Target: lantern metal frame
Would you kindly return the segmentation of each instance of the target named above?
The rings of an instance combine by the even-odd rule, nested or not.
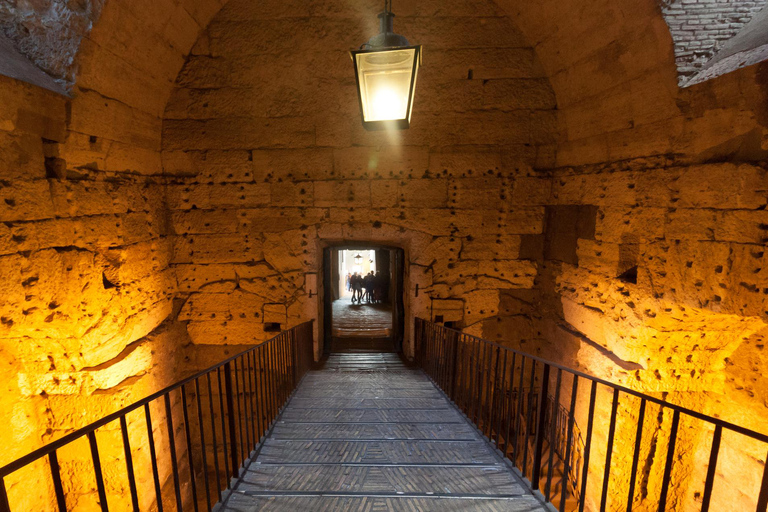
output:
[[[361,121],[365,129],[371,131],[390,129],[400,130],[409,129],[415,92],[415,86],[418,70],[421,65],[422,53],[422,45],[410,45],[408,41],[404,36],[394,33],[393,28],[393,20],[395,16],[391,11],[391,0],[385,0],[385,9],[378,16],[380,24],[380,33],[372,37],[358,49],[350,52],[354,67]],[[365,54],[383,53],[398,50],[413,50],[414,54],[408,93],[408,99],[405,118],[399,119],[367,121],[365,114],[358,62],[358,55]]]

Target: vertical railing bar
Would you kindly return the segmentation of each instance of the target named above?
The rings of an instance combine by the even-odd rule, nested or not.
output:
[[[231,488],[231,472],[229,472],[225,469],[229,466],[231,471],[231,459],[229,455],[231,449],[232,439],[228,439],[228,432],[227,425],[231,422],[227,421],[228,414],[225,414],[225,408],[224,403],[226,399],[228,406],[229,402],[225,396],[227,387],[226,385],[222,386],[221,368],[217,368],[218,391],[220,411],[220,418],[222,431],[223,461],[226,488]]]
[[[496,395],[500,397],[497,402],[498,404],[498,409],[496,431],[496,445],[497,449],[501,449],[501,441],[502,437],[501,433],[502,429],[502,423],[504,408],[504,398],[506,395],[504,391],[506,384],[506,374],[507,350],[504,350],[503,362],[501,364],[501,379],[500,384],[497,390]]]
[[[230,476],[238,479],[240,463],[237,453],[237,437],[235,420],[234,415],[234,406],[231,365],[228,361],[224,366],[225,399],[227,404],[228,422],[230,446]]]
[[[485,345],[478,340],[475,342],[477,347],[476,356],[476,372],[474,378],[476,382],[476,391],[474,394],[474,404],[472,420],[475,425],[480,426],[481,406],[483,390],[482,388],[483,366],[485,350]]]
[[[469,346],[469,356],[468,379],[469,390],[468,397],[469,401],[466,413],[467,417],[472,421],[472,414],[474,406],[476,402],[475,391],[475,369],[477,365],[477,360],[476,351],[477,345],[475,341],[465,337]]]
[[[526,359],[524,356],[521,356],[521,368],[519,386],[516,394],[517,406],[515,421],[514,441],[513,450],[513,456],[512,460],[515,466],[517,466],[517,460],[519,439],[523,402],[523,397],[524,375]]]
[[[132,505],[134,512],[139,512],[139,506],[136,482],[134,472],[133,461],[127,424],[126,417],[127,416],[123,415],[120,418],[120,425],[126,464],[127,475],[128,479]]]
[[[209,403],[210,418],[213,449],[214,466],[216,478],[216,497],[219,502],[220,496],[219,491],[223,490],[221,483],[220,469],[218,457],[218,445],[216,431],[215,412],[213,404],[213,397],[210,372],[206,374]]]
[[[11,512],[10,505],[5,484],[4,477],[0,477],[0,512]]]
[[[266,376],[264,366],[264,354],[265,350],[264,345],[258,345],[258,362],[259,370],[258,374],[259,390],[259,407],[261,412],[262,424],[261,436],[265,435],[269,427],[266,396],[267,388]]]
[[[262,421],[258,405],[258,389],[257,380],[255,350],[252,350],[247,354],[249,367],[249,383],[252,389],[251,398],[251,406],[254,417],[254,433],[257,444],[261,442],[262,432]]]
[[[286,366],[284,356],[285,341],[286,337],[282,337],[280,341],[278,348],[279,362],[278,364],[280,372],[280,410],[287,399],[287,390],[285,377],[286,375]]]
[[[458,405],[458,393],[459,391],[457,382],[458,378],[459,350],[458,337],[456,331],[451,331],[451,345],[452,359],[451,382],[451,399]]]
[[[527,465],[528,461],[527,457],[529,448],[529,442],[531,426],[531,422],[533,418],[533,399],[535,384],[537,361],[532,359],[530,386],[527,400],[528,404],[527,413],[525,420],[525,430],[524,447],[522,473],[525,478],[527,471]]]
[[[157,460],[153,429],[149,404],[148,402],[144,406],[149,448],[153,475],[153,479],[157,508],[158,512],[163,512],[163,505]]]
[[[170,392],[164,395],[164,399],[166,414],[166,422],[169,438],[169,449],[171,460],[176,502],[177,512],[182,512],[182,504],[181,491],[175,441],[175,436],[172,415]]]
[[[235,368],[236,386],[238,390],[238,407],[242,412],[242,419],[241,426],[244,425],[243,430],[244,428],[243,440],[245,448],[243,452],[243,458],[249,458],[253,447],[248,408],[247,391],[245,381],[244,357],[239,357],[234,360]],[[242,395],[240,392],[242,389]]]
[[[510,453],[509,449],[511,433],[512,433],[512,425],[514,421],[514,417],[512,413],[515,404],[514,400],[515,396],[514,391],[514,381],[516,361],[516,353],[512,351],[512,360],[510,366],[509,393],[509,397],[507,407],[507,429],[505,439],[505,446],[504,451],[505,457],[509,457]]]
[[[93,464],[100,505],[102,512],[108,512],[108,505],[99,454],[95,431],[89,431],[87,437],[89,442],[91,455]]]
[[[249,453],[255,449],[258,442],[256,438],[256,432],[254,422],[254,417],[251,398],[252,398],[252,394],[250,382],[250,369],[246,363],[248,360],[248,352],[241,357],[241,363],[240,363],[242,374],[244,408],[246,413],[249,443]]]
[[[487,414],[484,420],[484,429],[487,431],[486,436],[490,442],[491,441],[492,431],[492,416],[495,394],[495,381],[496,375],[492,372],[494,357],[494,351],[492,346],[488,343],[488,350],[487,367],[488,375],[486,383],[487,387],[485,404],[486,403]],[[499,349],[497,346],[496,351],[497,361],[496,366],[498,366],[498,359]]]
[[[559,414],[560,407],[559,403],[562,380],[562,369],[558,368],[556,382],[556,386],[553,404],[550,421],[551,421],[550,442],[549,451],[548,470],[545,494],[547,501],[552,501],[551,496],[551,485],[553,473],[554,461],[554,456],[556,449],[557,421]],[[567,485],[567,475],[563,475],[562,481],[562,485]]]
[[[488,416],[491,411],[491,384],[493,377],[491,374],[491,369],[493,358],[493,348],[489,343],[483,342],[483,355],[485,356],[483,366],[483,374],[485,385],[485,393],[480,395],[481,400],[480,405],[480,417],[478,420],[478,425],[482,422],[483,428],[483,432],[490,442],[491,436],[491,432],[488,426]]]
[[[635,443],[631,473],[630,474],[630,481],[628,493],[628,497],[627,512],[631,512],[634,501],[634,491],[636,483],[637,472],[639,461],[641,446],[642,434],[646,405],[646,401],[643,397],[640,404]]]
[[[589,464],[593,429],[595,404],[596,400],[597,385],[597,381],[592,381],[589,406],[587,429],[584,452],[584,457],[580,497],[579,508],[579,512],[584,512],[586,502],[587,480],[589,472]]]
[[[578,388],[579,377],[573,374],[573,378],[568,418],[568,422],[566,438],[565,456],[563,463],[563,477],[564,481],[561,491],[561,500],[559,510],[561,512],[565,512],[566,497],[568,492],[568,487],[570,471],[570,458],[572,450],[573,436],[573,432],[575,420],[575,410]]]
[[[237,358],[230,363],[231,365],[230,376],[233,381],[234,387],[233,405],[237,415],[236,423],[239,431],[239,438],[240,458],[238,463],[238,467],[241,465],[242,459],[248,458],[247,443],[244,438],[243,425],[244,416],[241,411],[240,394],[240,388],[238,380]]]
[[[285,339],[283,340],[282,357],[283,379],[284,392],[283,395],[283,408],[287,401],[291,391],[289,375],[289,348],[290,334],[286,333]]]
[[[676,445],[676,438],[679,425],[680,413],[678,410],[674,410],[672,424],[671,428],[665,467],[664,474],[658,508],[659,512],[664,512],[666,509],[666,504],[672,468],[674,460],[674,453]]]
[[[468,390],[468,383],[467,379],[468,371],[467,350],[468,348],[461,333],[457,333],[456,337],[460,353],[460,388],[459,392],[461,397],[461,403],[460,408],[465,414],[467,410]]]
[[[544,364],[542,371],[542,381],[539,400],[539,409],[535,432],[532,477],[531,482],[534,490],[538,490],[540,481],[541,471],[541,462],[546,424],[546,415],[548,399],[549,378],[550,368],[549,364]]]
[[[768,509],[768,456],[766,456],[762,480],[756,508],[757,512],[766,512]]]
[[[53,482],[57,505],[59,512],[67,512],[66,500],[63,488],[60,471],[60,466],[58,460],[57,451],[53,450],[48,455],[51,474]],[[4,484],[3,489],[1,492],[4,491]],[[0,509],[2,509],[1,504]]]
[[[269,427],[267,395],[268,387],[265,371],[265,359],[264,354],[266,349],[264,344],[258,346],[259,354],[259,361],[260,391],[261,408],[263,416],[263,427],[262,436],[265,434]]]
[[[606,446],[606,458],[600,506],[600,512],[605,512],[610,479],[612,455],[616,425],[616,419],[619,402],[619,389],[614,388],[613,397],[610,420],[610,424],[608,438]]]
[[[200,394],[199,378],[194,380],[195,386],[196,403],[201,446],[201,454],[203,469],[203,477],[205,489],[207,509],[210,510],[212,508],[211,497],[209,486],[210,484],[208,474],[207,449],[205,438],[205,433],[203,420],[202,405]]]
[[[714,481],[716,474],[716,469],[721,441],[722,433],[722,426],[716,425],[714,432],[707,473],[703,495],[701,512],[708,512],[710,504]]]
[[[438,387],[443,389],[442,374],[442,363],[441,359],[443,346],[440,342],[439,333],[441,332],[438,326],[434,325],[432,327],[435,342],[434,347],[435,348],[432,359],[433,363],[433,378]]]
[[[275,395],[274,376],[273,351],[273,347],[271,343],[268,343],[266,347],[266,354],[268,374],[267,372],[269,387],[269,393],[268,397],[270,406],[269,413],[269,425],[271,426],[273,421],[276,416],[275,403]]]
[[[197,491],[195,468],[193,458],[192,443],[189,420],[187,395],[186,390],[186,385],[180,386],[181,391],[182,401],[182,411],[184,424],[185,438],[187,449],[187,459],[190,475],[190,484],[193,500],[193,507],[196,512],[199,510]]]

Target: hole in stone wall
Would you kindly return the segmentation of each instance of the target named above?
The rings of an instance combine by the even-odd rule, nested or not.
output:
[[[619,280],[626,283],[637,284],[638,274],[638,266],[633,266],[618,276]]]
[[[103,281],[103,285],[104,289],[109,289],[116,288],[117,286],[118,285],[109,280],[105,273],[102,274]]]
[[[442,315],[435,315],[434,320],[435,323],[443,323],[444,321],[444,316]]]
[[[472,80],[473,78],[473,69],[469,69],[468,72],[467,78],[468,80]]]
[[[281,324],[276,322],[269,322],[264,324],[264,332],[281,332]]]
[[[443,323],[446,328],[457,329],[458,327],[458,322],[454,321],[448,321]]]
[[[53,157],[45,157],[45,164],[46,178],[51,179],[64,179],[66,175],[66,163],[64,159]]]

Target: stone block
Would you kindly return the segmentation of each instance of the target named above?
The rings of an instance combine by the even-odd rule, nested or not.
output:
[[[534,76],[543,76],[543,72],[537,64],[533,48],[456,48],[454,49],[440,49],[430,50],[426,61],[427,65],[440,70],[440,75],[448,79],[468,79],[471,69],[473,79],[477,80],[527,78]]]
[[[538,234],[543,232],[544,217],[544,208],[536,207],[522,207],[508,212],[500,211],[484,211],[482,214],[482,223],[479,233],[476,225],[473,234],[491,235],[534,234]]]
[[[217,184],[203,184],[171,185],[167,186],[167,199],[169,207],[174,210],[229,208],[253,208],[268,205],[271,201],[271,190],[269,184],[261,183],[234,183],[228,184],[221,183]]]
[[[338,181],[315,182],[314,207],[369,207],[371,204],[371,183],[367,180],[340,180]]]
[[[501,235],[497,236],[489,235],[478,235],[469,237],[462,239],[461,259],[466,259],[479,260],[513,260],[518,258],[520,252],[521,238],[519,235]]]
[[[684,170],[674,184],[678,201],[676,206],[680,208],[755,209],[766,204],[766,196],[768,189],[766,174],[767,170],[748,164],[739,165],[731,164],[712,164],[703,166],[693,166]]]
[[[54,216],[55,211],[48,180],[38,180],[36,181],[18,181],[11,183],[6,183],[0,186],[0,221],[4,222],[50,218]]]
[[[319,224],[327,215],[326,210],[318,208],[295,208],[285,207],[280,209],[268,208],[258,208],[243,210],[238,213],[241,223],[241,229],[259,236],[263,233],[276,233],[298,229],[304,226]]]
[[[731,210],[717,213],[714,229],[714,236],[716,240],[744,243],[764,244],[768,244],[768,213],[764,210]]]
[[[431,318],[433,322],[438,316],[441,317],[443,322],[454,322],[461,323],[464,318],[464,301],[460,299],[433,299],[431,302]]]
[[[418,208],[443,208],[447,206],[448,202],[448,184],[446,180],[438,179],[404,179],[399,182],[397,191],[400,204],[405,207]]]
[[[398,180],[373,180],[370,185],[371,195],[371,208],[391,208],[397,206],[398,202],[398,197],[397,193],[398,187]]]
[[[515,179],[512,186],[511,203],[515,205],[546,205],[550,200],[552,185],[552,179],[545,177],[540,178],[523,176]]]
[[[488,147],[449,147],[431,148],[429,158],[429,171],[432,176],[440,176],[468,177],[475,176],[479,177],[490,171],[500,171],[502,167],[502,160],[501,153],[498,148]]]
[[[286,148],[305,148],[315,144],[315,129],[310,119],[287,117],[283,118],[238,118],[199,120],[166,120],[163,124],[163,148],[169,150],[241,150],[261,147]]]
[[[450,179],[448,188],[449,206],[459,210],[465,209],[478,210],[496,210],[506,202],[511,195],[512,187],[512,180],[487,175],[483,177]]]
[[[665,234],[664,224],[667,214],[667,210],[663,208],[623,207],[601,207],[597,216],[595,235],[599,240],[615,243],[644,243],[663,238]],[[679,225],[677,219],[675,226]]]
[[[274,182],[270,184],[271,200],[272,207],[297,207],[312,206],[314,202],[314,184],[311,182],[301,182],[297,183],[287,182]]]
[[[668,240],[714,240],[714,235],[716,224],[716,214],[714,210],[685,209],[677,209],[679,210],[670,211],[667,216],[667,223],[665,227],[665,235]]]
[[[355,178],[364,176],[384,178],[406,176],[412,173],[420,177],[429,167],[429,149],[421,146],[411,146],[403,145],[396,148],[378,148],[369,146],[340,148],[333,151],[334,169],[337,176],[345,178]]]
[[[238,229],[239,223],[236,210],[183,210],[173,212],[171,219],[173,227],[175,233],[183,235],[206,234],[228,234],[235,233]]]
[[[514,288],[532,288],[537,274],[537,267],[535,263],[527,260],[500,260],[496,261],[479,261],[478,273],[483,277],[488,278],[489,282],[484,282],[481,278],[479,281],[480,286],[487,288],[501,289]]]
[[[548,110],[555,109],[557,105],[555,95],[548,80],[544,78],[531,79],[527,78],[515,78],[513,79],[498,79],[484,80],[482,91],[482,102],[484,107],[502,110]]]
[[[334,172],[334,160],[332,150],[323,148],[314,148],[310,149],[270,150],[253,150],[252,155],[253,176],[256,181],[277,180],[317,180],[332,179]]]
[[[243,263],[262,260],[263,256],[260,242],[247,234],[233,235],[191,235],[177,239],[174,245],[173,263]]]

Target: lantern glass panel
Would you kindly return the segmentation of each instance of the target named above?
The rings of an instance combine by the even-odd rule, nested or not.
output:
[[[410,118],[412,86],[415,82],[417,68],[414,64],[417,57],[417,48],[404,48],[400,49],[369,52],[360,52],[355,55],[358,73],[358,80],[364,120],[368,122],[397,120]]]

